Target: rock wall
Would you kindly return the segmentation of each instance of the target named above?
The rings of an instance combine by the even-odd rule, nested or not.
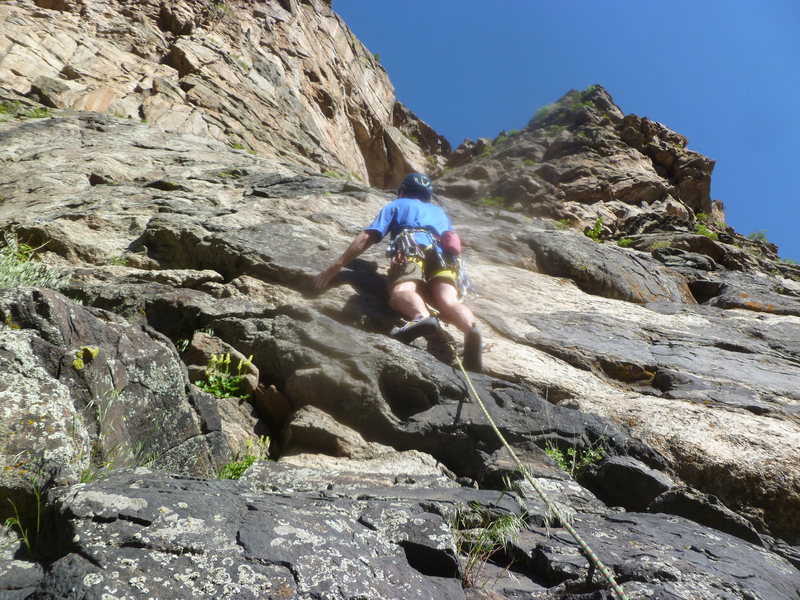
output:
[[[0,229],[37,249],[36,256],[66,279],[57,289],[23,287],[0,290],[0,523],[0,595],[11,598],[93,597],[392,598],[610,598],[607,583],[591,569],[563,527],[519,473],[454,367],[461,337],[451,329],[407,347],[387,336],[399,316],[387,308],[384,248],[377,246],[349,265],[322,296],[311,293],[311,279],[334,259],[392,195],[361,182],[319,173],[324,163],[294,154],[248,153],[204,130],[185,132],[107,112],[49,108],[39,103],[5,71],[0,133]],[[457,166],[437,181],[438,198],[464,239],[466,263],[477,292],[469,298],[485,337],[484,373],[470,375],[502,432],[541,486],[612,571],[630,599],[796,599],[800,591],[800,421],[800,272],[716,221],[702,221],[711,162],[670,142],[681,138],[660,125],[620,113],[605,91],[596,88],[540,113],[525,130],[494,140],[488,152],[463,147],[451,159]],[[134,4],[103,16],[100,3],[0,3],[9,26],[54,31],[58,9],[68,30],[83,15],[149,28],[181,47],[216,24],[226,32],[225,7]],[[219,397],[198,388],[213,353],[250,359],[240,397]],[[253,19],[281,13],[313,24],[327,5],[287,2],[249,4]],[[272,461],[257,460],[237,482],[215,478],[268,434]],[[386,132],[373,121],[362,139],[379,149]],[[94,50],[119,34],[116,29],[84,39]],[[524,179],[541,185],[511,198],[511,190]],[[671,181],[658,166],[677,165]],[[393,122],[407,118],[395,104]],[[697,231],[705,222],[716,240]]]
[[[148,122],[165,130],[212,137],[244,150],[359,179],[380,187],[394,187],[408,170],[424,170],[450,152],[447,142],[396,101],[394,90],[383,68],[324,1],[196,1],[17,1],[0,4],[0,83],[14,91],[37,100],[50,107],[89,110]]]

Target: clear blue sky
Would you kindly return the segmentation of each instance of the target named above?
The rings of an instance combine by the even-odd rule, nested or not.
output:
[[[466,138],[495,137],[500,131],[523,128],[537,108],[554,101],[570,89],[582,89],[596,83],[606,87],[622,110],[660,122],[689,138],[689,147],[718,161],[712,177],[712,197],[725,202],[727,222],[742,234],[763,230],[769,240],[779,245],[779,256],[800,261],[800,192],[793,178],[800,162],[800,0],[675,0],[666,3],[647,0],[573,0],[566,2],[535,0],[402,0],[334,0],[333,7],[371,52],[378,53],[395,87],[399,99],[456,147]]]

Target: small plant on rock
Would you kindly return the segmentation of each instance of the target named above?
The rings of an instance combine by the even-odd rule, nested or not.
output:
[[[455,534],[458,553],[467,557],[462,572],[462,581],[466,587],[478,587],[480,575],[486,563],[504,550],[507,544],[515,539],[526,525],[524,517],[514,514],[500,514],[496,511],[473,500],[467,507],[459,506],[451,525]]]
[[[585,232],[586,236],[597,242],[599,242],[601,238],[603,225],[603,218],[598,216],[593,226]]]
[[[546,454],[555,461],[559,468],[568,473],[574,478],[580,477],[587,468],[593,464],[600,462],[603,458],[605,454],[605,449],[601,446],[593,447],[583,450],[577,449],[574,447],[567,448],[565,452],[550,442],[547,443],[545,450]]]
[[[478,200],[478,202],[480,205],[492,208],[502,208],[505,204],[505,199],[501,197],[483,197]]]
[[[635,240],[633,238],[627,237],[622,237],[624,238],[620,238],[617,242],[617,245],[624,248],[629,246],[633,244]]]
[[[760,230],[758,231],[752,232],[746,235],[746,238],[752,241],[757,241],[768,242],[766,234],[766,230]]]
[[[231,361],[230,352],[219,356],[213,354],[205,372],[205,379],[197,383],[198,387],[220,398],[232,397],[244,399],[249,395],[242,390],[244,377],[252,360],[252,355],[246,360],[240,360],[234,372],[231,371]]]
[[[701,223],[696,223],[694,227],[696,233],[703,236],[713,240],[718,240],[718,234],[711,230],[705,225]]]
[[[0,249],[0,289],[22,286],[36,286],[57,289],[67,278],[41,263],[35,261],[34,257],[38,248],[34,248],[27,244],[19,242],[15,233],[6,233],[4,236],[5,246]]]
[[[263,460],[269,457],[270,438],[266,436],[260,436],[257,441],[251,438],[245,442],[245,446],[238,460],[233,461],[224,465],[219,474],[219,479],[239,479],[246,470],[257,460]]]
[[[565,230],[571,228],[572,224],[573,223],[569,220],[571,219],[563,218],[565,219],[559,219],[559,220],[555,222],[555,227],[560,230]]]

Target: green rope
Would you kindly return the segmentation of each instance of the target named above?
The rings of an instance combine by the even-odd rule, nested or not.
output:
[[[468,386],[470,393],[477,403],[494,431],[515,462],[519,470],[541,498],[549,510],[554,514],[575,540],[578,544],[582,552],[587,558],[592,566],[599,570],[611,588],[612,592],[618,600],[629,600],[609,569],[602,562],[564,516],[560,509],[551,501],[544,491],[534,479],[518,457],[513,449],[503,436],[476,390],[457,353],[455,358]]]

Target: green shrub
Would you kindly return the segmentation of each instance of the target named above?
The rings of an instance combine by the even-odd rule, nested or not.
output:
[[[24,110],[21,114],[22,118],[48,118],[52,116],[52,112],[48,108],[40,107]]]
[[[451,525],[456,541],[458,554],[467,556],[462,572],[462,582],[467,587],[475,587],[481,584],[479,578],[485,564],[496,554],[504,550],[507,544],[513,541],[526,525],[524,518],[515,514],[502,514],[473,500],[467,507],[459,506]]]
[[[571,219],[564,218],[557,221],[555,223],[556,228],[560,230],[565,230],[571,228],[572,224],[573,223],[569,220]]]
[[[602,233],[603,221],[603,217],[598,217],[595,222],[591,229],[587,230],[585,233],[586,236],[599,243]]]
[[[1,121],[6,121],[12,118],[22,119],[39,118],[47,118],[52,116],[51,110],[45,107],[27,108],[23,109],[21,103],[17,101],[10,101],[8,102],[0,102],[0,115],[6,116]]]
[[[12,116],[19,112],[21,104],[17,101],[12,101],[8,102],[0,102],[0,115],[10,115]]]
[[[527,159],[523,161],[523,165],[527,167],[535,166],[537,163],[538,162],[532,159]]]
[[[697,222],[704,223],[708,223],[710,219],[710,215],[708,213],[700,212],[701,213],[697,213],[695,217]]]
[[[18,241],[16,234],[12,233],[4,233],[5,246],[0,249],[0,289],[22,286],[32,286],[58,289],[68,278],[47,266],[34,260],[35,253],[37,249]]]
[[[219,474],[219,479],[239,479],[246,470],[257,460],[268,459],[270,442],[270,438],[266,436],[260,436],[258,440],[248,439],[245,443],[245,447],[238,460],[232,461],[223,466]]]
[[[622,237],[624,238],[620,238],[617,242],[617,245],[624,248],[629,246],[633,244],[635,240],[633,238],[627,237]]]
[[[505,199],[502,197],[483,197],[478,200],[478,204],[488,207],[495,208],[499,208],[504,207],[505,203]]]
[[[769,242],[766,235],[766,230],[760,230],[758,231],[752,232],[746,235],[746,238],[752,241],[756,241]]]
[[[654,242],[648,246],[648,251],[652,251],[666,248],[671,246],[671,242],[667,240],[660,240]]]
[[[240,360],[235,372],[231,372],[231,360],[230,353],[218,356],[213,353],[205,372],[205,379],[196,383],[198,387],[220,398],[230,397],[243,399],[249,396],[242,389],[242,384],[252,359],[252,355],[246,360]]]
[[[716,240],[718,239],[718,235],[707,227],[707,226],[701,223],[696,223],[694,227],[696,233],[704,236],[710,238],[708,239]]]
[[[551,103],[540,108],[536,111],[533,117],[533,121],[534,120],[542,119],[550,114],[555,111],[559,106],[555,103]]]
[[[588,467],[601,461],[605,454],[605,450],[601,445],[596,448],[591,447],[585,450],[581,450],[571,447],[563,451],[549,442],[545,449],[546,454],[555,461],[559,468],[568,473],[574,478],[580,477]]]

